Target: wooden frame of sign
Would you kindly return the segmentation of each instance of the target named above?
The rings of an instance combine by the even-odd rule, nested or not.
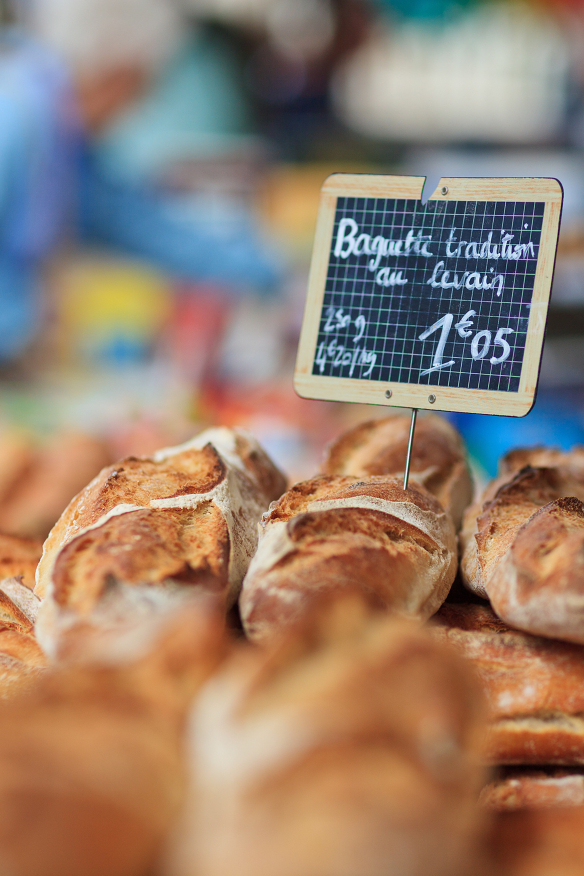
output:
[[[295,389],[302,397],[414,408],[519,416],[529,413],[535,398],[556,255],[563,196],[558,180],[537,178],[495,179],[443,178],[425,206],[420,202],[425,178],[359,174],[333,174],[323,184],[304,316],[294,380]]]

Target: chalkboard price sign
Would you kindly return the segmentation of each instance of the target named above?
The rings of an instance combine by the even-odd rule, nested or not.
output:
[[[323,185],[306,307],[295,375],[295,389],[304,397],[520,416],[529,412],[535,397],[557,246],[562,202],[562,185],[555,179],[443,179],[426,205],[420,201],[425,178],[334,174]]]

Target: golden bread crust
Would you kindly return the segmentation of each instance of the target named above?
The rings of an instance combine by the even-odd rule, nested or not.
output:
[[[523,809],[534,809],[584,806],[584,772],[571,769],[549,768],[545,770],[539,770],[520,768],[508,768],[488,783],[481,792],[479,804],[492,811],[513,811]]]
[[[584,446],[575,446],[569,451],[563,451],[558,448],[544,446],[540,445],[526,448],[517,448],[508,452],[499,462],[499,475],[504,476],[512,474],[527,466],[538,468],[561,468],[569,471],[571,477],[584,483]]]
[[[437,498],[442,505],[454,518],[456,529],[460,527],[463,511],[472,498],[472,479],[466,462],[464,448],[460,434],[442,417],[429,415],[418,420],[412,451],[411,464],[411,475]],[[404,470],[409,436],[410,418],[401,416],[391,416],[360,424],[340,436],[327,449],[322,469],[325,474],[348,475],[359,477],[371,475],[400,475]]]
[[[24,584],[31,589],[35,587],[35,572],[42,553],[42,540],[15,536],[0,532],[0,580],[7,578],[21,577]]]
[[[46,665],[46,659],[44,654],[36,640],[32,621],[1,588],[0,591],[0,700],[7,699],[26,690],[33,685]]]
[[[235,438],[235,449],[237,454],[242,461],[253,480],[258,486],[262,494],[267,498],[269,502],[277,500],[284,492],[287,486],[286,478],[275,465],[259,443],[243,430],[239,430],[234,432]]]
[[[47,540],[37,572],[36,594],[44,600],[36,630],[45,649],[54,651],[63,627],[90,614],[115,587],[147,587],[170,584],[179,592],[200,588],[217,594],[229,608],[236,600],[242,580],[257,543],[257,522],[271,500],[278,498],[285,485],[284,478],[252,437],[236,430],[219,429],[207,431],[186,444],[157,452],[152,459],[129,458],[105,470],[69,505]]]
[[[82,662],[78,646],[76,664],[51,670],[27,695],[0,705],[0,839],[3,865],[8,872],[29,876],[101,876],[138,876],[151,871],[182,800],[184,778],[182,744],[186,716],[191,699],[224,657],[225,645],[220,618],[189,606],[157,632],[142,655],[124,661]]]
[[[486,760],[495,764],[572,765],[584,764],[584,663],[584,650],[577,645],[538,637],[512,629],[499,620],[487,606],[444,604],[433,620],[437,634],[446,639],[475,667],[490,705],[491,716],[485,751]]]
[[[309,873],[313,876],[379,876],[390,872],[447,874],[457,873],[480,814],[473,804],[480,774],[475,758],[482,712],[473,681],[455,655],[439,647],[415,624],[383,615],[372,615],[356,594],[324,604],[273,649],[241,648],[203,691],[194,711],[191,744],[194,782],[175,848],[172,876],[226,876],[236,870],[241,876]]]
[[[563,483],[555,469],[538,469],[527,467],[514,475],[511,480],[500,487],[492,499],[484,503],[476,522],[477,531],[475,537],[481,580],[486,590],[488,581],[501,558],[511,545],[517,532],[533,513],[557,497]],[[463,556],[462,568],[464,573],[465,561]]]
[[[65,432],[57,435],[47,444],[30,451],[31,457],[26,469],[12,486],[9,492],[0,502],[0,530],[23,536],[45,538],[72,497],[111,460],[111,455],[102,441],[89,436],[72,432]]]
[[[0,437],[0,504],[3,508],[19,490],[20,486],[26,479],[34,463],[34,452],[31,440],[27,436],[17,433],[3,433]]]
[[[112,579],[130,585],[136,584],[155,585],[169,580],[189,586],[202,586],[221,595],[228,587],[229,535],[226,523],[219,509],[209,501],[193,509],[153,510],[146,508],[111,518],[102,525],[75,537],[65,545],[58,555],[53,570],[53,598],[60,607],[73,609],[83,616],[91,613]]]
[[[78,532],[90,526],[121,504],[148,507],[153,499],[171,498],[183,495],[195,495],[211,491],[225,478],[225,467],[216,450],[209,445],[201,449],[185,453],[162,463],[157,463],[152,460],[129,457],[104,469],[68,506],[46,540],[44,551],[45,556],[69,540]],[[46,591],[37,585],[37,595],[44,596]],[[43,556],[43,567],[46,562]]]
[[[456,573],[456,540],[451,520],[431,494],[415,483],[405,492],[397,479],[386,477],[349,478],[322,475],[292,487],[264,516],[258,551],[251,563],[243,585],[240,600],[241,616],[247,635],[258,642],[280,634],[282,629],[310,607],[313,600],[325,592],[358,587],[372,604],[413,616],[425,618],[430,617],[445,598]]]
[[[535,468],[528,465],[499,479],[486,490],[482,504],[467,513],[461,536],[462,549],[461,570],[464,582],[470,589],[489,598],[496,612],[511,625],[533,633],[584,643],[584,513],[579,494],[584,498],[584,480],[581,484],[565,466]],[[524,454],[518,453],[516,459],[522,461]]]
[[[506,555],[488,585],[489,598],[496,612],[514,626],[534,633],[584,644],[584,504],[574,496],[554,500],[531,515],[518,531]]]
[[[517,479],[518,484],[522,482],[521,471],[530,472],[527,479],[533,479],[535,471],[542,469],[549,471],[547,476],[549,492],[546,501],[537,502],[537,508],[555,499],[573,495],[584,502],[584,448],[578,447],[566,452],[553,448],[539,446],[530,448],[519,448],[511,451],[502,458],[499,465],[499,475],[485,487],[482,493],[466,510],[460,535],[462,563],[461,568],[466,586],[480,595],[486,597],[481,571],[478,565],[476,538],[478,531],[478,520],[500,491],[504,489]],[[555,471],[555,482],[550,481],[550,470]],[[515,493],[521,502],[521,486]]]
[[[412,503],[424,511],[432,511],[438,514],[443,510],[438,501],[422,487],[413,482],[407,491],[403,490],[400,480],[389,476],[351,476],[317,475],[311,479],[295,484],[276,502],[271,505],[268,513],[264,515],[262,523],[266,526],[277,520],[288,520],[305,511],[312,502],[347,498],[360,495],[374,496],[387,501],[403,501]]]

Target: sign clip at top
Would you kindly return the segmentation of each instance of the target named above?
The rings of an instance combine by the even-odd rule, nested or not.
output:
[[[442,179],[425,205],[420,201],[425,178],[334,173],[323,185],[303,324],[294,381],[297,392],[303,397],[439,410],[523,416],[532,408],[536,392],[558,239],[563,194],[561,185],[556,179]]]

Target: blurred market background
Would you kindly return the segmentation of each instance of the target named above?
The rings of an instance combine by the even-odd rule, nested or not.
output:
[[[314,472],[324,443],[345,425],[384,409],[303,401],[292,392],[292,375],[302,315],[320,185],[331,171],[359,171],[440,176],[554,176],[564,184],[565,202],[559,254],[537,404],[525,420],[456,415],[479,471],[494,473],[498,456],[512,445],[545,442],[568,447],[584,440],[584,1],[517,2],[464,0],[1,0],[0,89],[0,499],[0,529],[43,533],[55,512],[107,461],[182,440],[207,424],[243,425],[254,431],[293,479]]]

